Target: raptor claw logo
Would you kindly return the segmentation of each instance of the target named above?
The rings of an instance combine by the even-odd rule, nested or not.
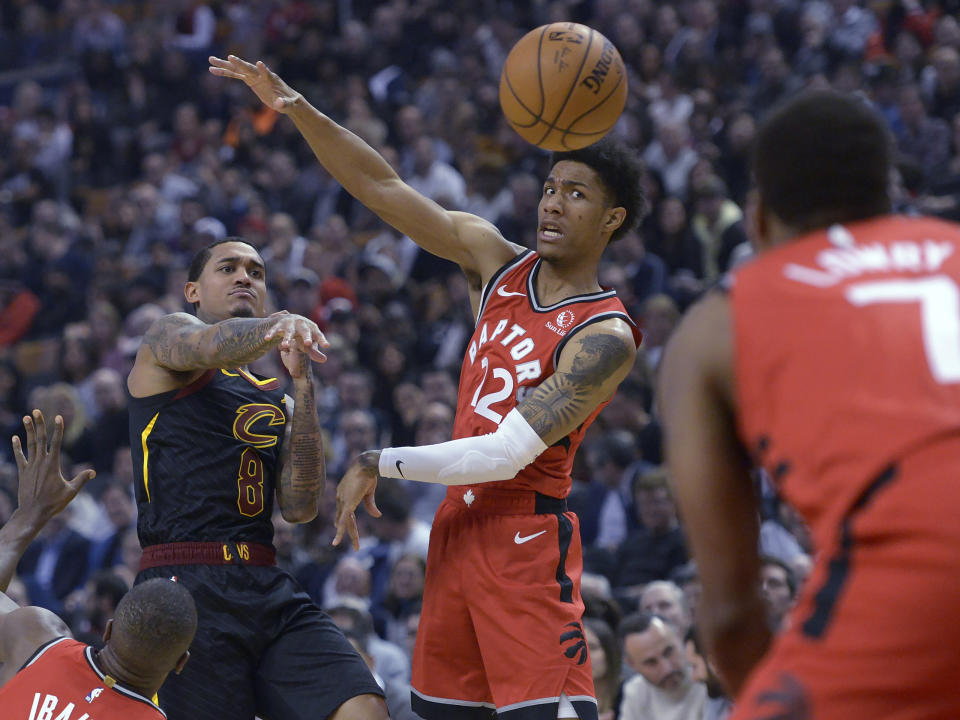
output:
[[[469,507],[474,501],[476,499],[474,494],[471,489],[464,493],[463,498],[465,504]]]
[[[580,624],[575,622],[570,622],[564,627],[570,627],[575,629],[560,634],[560,644],[571,643],[564,649],[564,655],[568,658],[572,659],[578,656],[577,663],[579,666],[586,662],[588,654],[586,641]]]

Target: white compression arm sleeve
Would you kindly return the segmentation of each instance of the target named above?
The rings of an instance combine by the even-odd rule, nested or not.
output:
[[[379,462],[379,473],[381,477],[399,478],[448,485],[464,485],[512,479],[523,468],[530,463],[548,447],[515,408],[509,412],[495,432],[489,434],[418,447],[387,448],[381,451]]]

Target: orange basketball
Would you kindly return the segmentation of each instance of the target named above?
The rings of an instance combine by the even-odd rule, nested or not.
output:
[[[553,23],[532,30],[519,40],[510,51],[502,71],[499,89],[500,106],[511,126],[528,142],[548,150],[571,150],[581,148],[596,142],[612,129],[624,108],[627,94],[627,79],[624,64],[615,46],[598,31],[578,23]]]

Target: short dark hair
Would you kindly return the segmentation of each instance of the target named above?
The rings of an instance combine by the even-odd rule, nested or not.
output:
[[[213,248],[226,243],[243,243],[257,250],[252,244],[240,237],[230,236],[212,242],[201,249],[195,254],[191,261],[188,269],[187,282],[194,282],[198,280],[211,256]]]
[[[631,230],[646,212],[646,202],[642,186],[644,167],[637,151],[607,135],[598,142],[581,149],[565,152],[553,152],[551,159],[552,166],[561,161],[569,161],[581,163],[593,169],[600,177],[614,207],[623,207],[627,212],[622,224],[612,233],[610,242],[617,240]]]
[[[656,617],[654,614],[644,611],[638,611],[628,615],[621,620],[618,629],[618,635],[622,639],[629,635],[643,633],[647,631]]]
[[[775,108],[760,126],[755,137],[752,162],[756,185],[763,203],[784,223],[801,231],[809,231],[836,223],[849,223],[889,212],[891,207],[887,189],[892,152],[890,136],[882,119],[865,101],[853,96],[827,90],[813,90],[803,92]]]
[[[135,652],[137,656],[133,661],[143,663],[147,658],[155,668],[159,664],[165,665],[164,671],[171,669],[177,660],[190,645],[197,627],[197,613],[194,601],[190,593],[181,583],[165,578],[155,578],[133,587],[120,601],[116,608],[111,644],[115,640],[128,652]]]

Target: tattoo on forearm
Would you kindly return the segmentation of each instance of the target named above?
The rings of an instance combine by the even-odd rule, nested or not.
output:
[[[285,514],[296,516],[312,516],[316,511],[319,499],[325,489],[326,475],[321,432],[315,407],[313,382],[308,366],[304,381],[295,383],[294,408],[289,439],[283,453],[283,468],[281,472],[278,497]],[[304,354],[304,362],[309,363],[309,358]]]
[[[183,371],[216,367],[237,367],[257,359],[283,339],[279,336],[264,341],[264,335],[275,323],[274,319],[233,318],[217,324],[211,343],[206,327],[184,314],[173,314],[155,323],[144,337],[144,342],[153,353],[160,365],[176,371]]]
[[[282,336],[278,335],[266,341],[264,336],[275,322],[272,318],[260,319],[235,318],[218,323],[214,339],[215,354],[220,363],[232,363],[238,365],[243,365],[253,361],[265,354],[268,349],[277,345],[282,341]]]
[[[610,335],[591,335],[578,340],[580,346],[569,371],[555,373],[540,385],[518,408],[524,418],[538,434],[543,438],[558,428],[570,426],[596,405],[593,392],[604,384],[631,356],[631,350],[620,337]]]

